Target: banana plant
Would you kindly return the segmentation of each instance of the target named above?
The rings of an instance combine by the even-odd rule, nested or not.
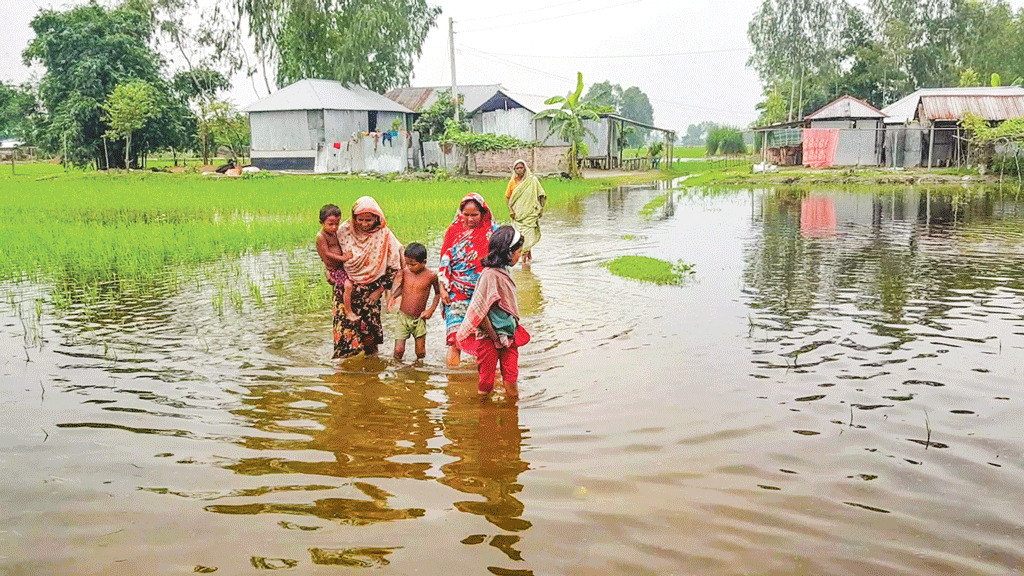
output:
[[[550,118],[550,126],[545,139],[553,134],[557,134],[560,139],[568,142],[570,147],[567,156],[568,168],[570,177],[576,178],[581,175],[579,163],[580,152],[586,149],[584,138],[589,135],[593,138],[593,134],[584,123],[587,120],[599,121],[600,114],[615,112],[613,107],[595,104],[591,102],[581,101],[581,97],[584,87],[582,72],[577,72],[577,88],[566,96],[554,96],[545,100],[545,106],[560,105],[556,107],[543,110],[534,115],[535,119]]]

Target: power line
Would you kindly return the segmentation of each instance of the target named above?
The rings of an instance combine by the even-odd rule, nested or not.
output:
[[[542,8],[530,10],[523,10],[499,15],[478,17],[474,18],[462,19],[456,20],[457,23],[484,20],[507,17],[508,16],[517,16],[526,13],[539,11],[583,2],[589,0],[571,0],[571,1],[553,5],[545,6]]]
[[[736,48],[682,52],[649,54],[617,55],[534,55],[521,54],[493,53],[492,55],[522,58],[541,59],[569,59],[573,60],[586,59],[615,59],[648,58],[699,55],[734,52],[744,52],[749,51],[753,48],[746,47],[744,48]]]
[[[559,76],[542,70],[519,64],[501,57],[471,47],[461,46],[472,52],[491,61],[501,63],[547,77],[553,79],[565,82],[572,82],[573,80],[568,78]],[[648,97],[650,101],[678,108],[699,111],[713,112],[723,114],[741,117],[749,117],[752,113],[732,110],[726,110],[690,104],[686,104],[652,98]],[[460,54],[467,56],[470,54],[459,49]]]
[[[527,21],[516,21],[504,25],[466,30],[460,32],[467,33],[484,31],[502,28],[508,28],[512,26],[523,25],[575,16],[594,12],[643,2],[645,0],[631,0],[631,1],[618,4],[595,8],[590,10],[567,14]]]
[[[480,56],[495,62],[503,63],[507,65],[525,70],[557,80],[566,82],[570,82],[570,79],[552,74],[546,71],[519,64],[503,58],[495,56],[486,52],[476,49],[465,47],[469,50],[476,53]],[[463,53],[461,49],[459,52]]]

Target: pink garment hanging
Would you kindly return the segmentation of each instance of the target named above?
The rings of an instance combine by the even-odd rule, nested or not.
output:
[[[839,137],[839,129],[803,129],[803,161],[805,165],[814,168],[828,167],[833,165]]]

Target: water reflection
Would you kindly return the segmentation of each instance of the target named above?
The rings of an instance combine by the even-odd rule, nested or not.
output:
[[[526,431],[520,427],[518,402],[479,397],[476,391],[476,375],[463,373],[449,375],[447,391],[451,402],[444,416],[444,435],[451,442],[444,450],[446,454],[458,459],[442,467],[443,477],[440,482],[461,492],[483,498],[455,502],[455,507],[460,511],[484,517],[488,522],[505,531],[520,532],[527,530],[533,524],[524,518],[524,505],[516,496],[523,488],[517,477],[530,467],[521,457],[522,442]]]
[[[553,210],[532,270],[515,269],[521,310],[535,338],[522,357],[524,397],[519,403],[478,399],[473,369],[445,370],[439,323],[428,337],[428,358],[414,367],[382,357],[331,362],[328,316],[278,307],[264,270],[291,270],[304,253],[245,256],[238,282],[263,286],[264,304],[247,287],[236,304],[226,290],[222,310],[214,306],[222,280],[237,277],[233,265],[215,267],[156,297],[123,301],[117,313],[36,314],[34,305],[46,292],[0,299],[0,336],[5,352],[0,368],[5,424],[0,430],[5,466],[11,471],[0,492],[0,572],[74,574],[85,557],[95,570],[121,573],[242,572],[296,568],[300,573],[366,566],[384,573],[551,574],[921,573],[1002,574],[1021,566],[1020,526],[1019,364],[1024,330],[1024,203],[1012,194],[932,191],[926,188],[857,192],[835,189],[675,190],[652,218],[640,213],[665,190],[632,188],[587,196],[569,211]],[[655,288],[613,276],[600,263],[624,253],[697,263],[695,282]]]

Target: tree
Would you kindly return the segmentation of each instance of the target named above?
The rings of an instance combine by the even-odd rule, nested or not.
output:
[[[156,102],[157,98],[153,87],[145,81],[139,80],[134,80],[129,82],[117,85],[108,96],[102,106],[104,112],[103,119],[109,127],[105,134],[106,136],[121,137],[125,139],[125,167],[131,167],[130,157],[132,134],[142,128],[148,119],[156,115]]]
[[[203,123],[210,136],[217,145],[227,147],[235,159],[242,157],[250,142],[250,129],[247,116],[238,112],[231,104],[225,101],[214,101],[205,111]]]
[[[322,78],[357,84],[379,92],[408,83],[415,58],[420,55],[422,44],[441,11],[440,7],[430,5],[424,0],[234,0],[234,6],[246,19],[258,56],[276,64],[276,81],[280,84],[287,84],[306,78]]]
[[[204,164],[209,164],[210,146],[212,136],[208,122],[212,115],[212,109],[219,92],[230,89],[230,82],[219,71],[208,68],[197,68],[177,72],[174,76],[171,83],[175,93],[180,100],[188,103],[191,113],[185,118],[176,147],[181,148],[192,146],[198,150]]]
[[[437,140],[446,133],[449,120],[454,121],[455,109],[455,104],[451,96],[451,89],[438,92],[438,99],[427,109],[423,111],[411,128],[415,131],[419,131],[424,141]],[[468,130],[468,124],[465,120],[467,112],[463,106],[464,95],[460,94],[458,100],[458,105],[460,122],[457,128],[462,131]]]
[[[104,156],[102,137],[108,129],[101,117],[101,105],[117,85],[136,79],[143,80],[153,85],[162,85],[159,75],[162,59],[149,47],[153,30],[148,16],[124,7],[108,10],[94,2],[65,11],[41,10],[30,23],[36,36],[22,54],[26,64],[41,63],[46,69],[39,86],[41,101],[47,113],[39,126],[39,144],[52,151],[66,152],[65,162],[81,165],[93,160],[99,167]]]
[[[631,87],[623,91],[619,111],[622,116],[638,122],[653,125],[653,109],[646,94],[636,87]],[[639,128],[633,134],[629,135],[628,140],[631,147],[640,147],[651,132],[647,129]]]
[[[26,142],[32,142],[34,138],[34,125],[38,112],[38,104],[34,91],[30,85],[24,83],[20,86],[10,85],[0,81],[0,137],[11,137]]]
[[[592,84],[583,98],[583,101],[592,103],[596,105],[608,106],[620,111],[620,107],[622,100],[623,90],[621,86],[617,84],[612,84],[607,80],[603,82]]]
[[[585,148],[584,137],[593,135],[583,122],[587,120],[600,120],[599,114],[611,112],[612,108],[580,100],[584,86],[582,73],[578,72],[576,89],[565,97],[555,96],[544,101],[546,105],[561,104],[558,108],[546,109],[536,114],[534,119],[551,118],[550,127],[545,139],[552,134],[557,134],[559,138],[569,142],[569,150],[567,156],[568,168],[570,177],[575,178],[580,176],[580,169],[578,160],[581,150]]]

